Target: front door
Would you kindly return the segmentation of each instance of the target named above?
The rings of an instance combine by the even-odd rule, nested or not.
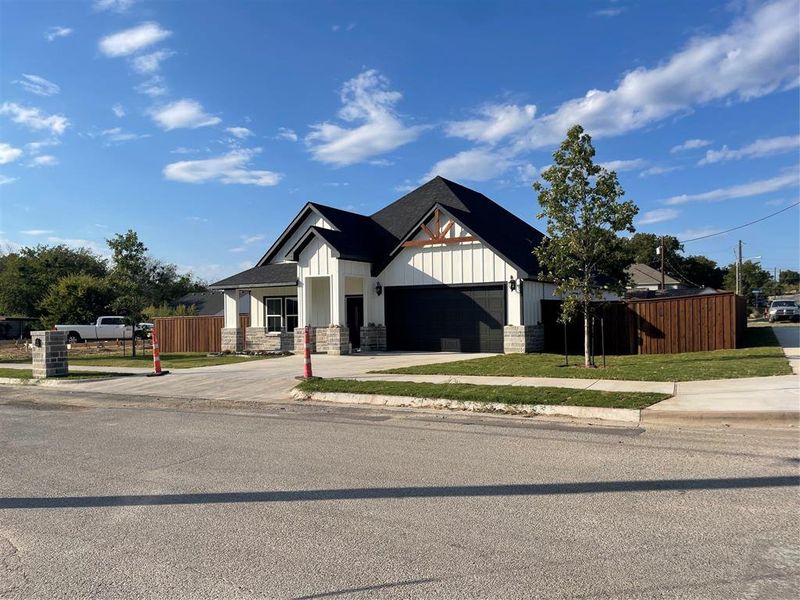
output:
[[[352,348],[360,348],[360,329],[363,325],[363,296],[348,296],[346,299],[346,324],[349,330],[349,337]]]

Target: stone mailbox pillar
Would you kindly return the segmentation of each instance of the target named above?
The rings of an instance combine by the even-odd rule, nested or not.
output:
[[[42,378],[64,376],[68,374],[67,342],[67,332],[61,331],[31,331],[32,349],[32,374],[34,378]]]

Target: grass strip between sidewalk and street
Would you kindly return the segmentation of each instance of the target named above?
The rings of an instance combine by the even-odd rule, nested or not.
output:
[[[669,394],[634,392],[615,392],[547,387],[513,386],[500,386],[446,383],[442,384],[386,381],[366,381],[339,379],[317,379],[300,383],[296,388],[305,393],[322,392],[401,396],[420,398],[455,400],[486,403],[562,405],[611,408],[641,409],[669,398]]]
[[[68,373],[66,376],[48,378],[52,380],[67,380],[90,379],[99,379],[115,377],[130,376],[130,373],[101,372],[87,371],[77,371]],[[4,368],[0,367],[0,378],[10,378],[28,380],[33,379],[32,373],[32,369]]]
[[[793,372],[771,328],[761,327],[747,329],[745,346],[739,349],[672,354],[626,355],[607,356],[607,367],[590,369],[583,368],[583,356],[571,356],[568,367],[564,366],[564,355],[541,353],[500,355],[443,363],[438,363],[376,371],[385,374],[502,376],[515,377],[540,377],[679,382],[688,381],[788,375]],[[602,365],[602,358],[597,356],[597,363]]]

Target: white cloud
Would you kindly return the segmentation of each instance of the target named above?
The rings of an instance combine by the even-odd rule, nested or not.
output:
[[[521,183],[531,184],[538,174],[539,170],[535,166],[531,164],[525,164],[517,167],[518,176]]]
[[[473,181],[484,181],[492,179],[502,174],[515,164],[513,160],[490,149],[484,148],[476,148],[471,150],[464,151],[436,163],[431,169],[419,182],[424,182],[438,175],[458,181],[468,180]]]
[[[675,146],[671,148],[670,152],[674,154],[675,153],[682,152],[687,150],[696,149],[708,146],[712,143],[710,140],[700,139],[695,138],[687,140],[681,144]]]
[[[263,234],[255,234],[253,235],[242,235],[240,236],[244,244],[247,245],[260,241],[264,240],[266,236]]]
[[[676,209],[666,208],[664,209],[656,209],[642,213],[640,217],[637,220],[637,225],[645,225],[658,223],[666,221],[673,220],[679,216],[680,211]]]
[[[124,107],[120,104],[118,103],[114,105],[113,105],[111,111],[112,109],[112,111],[116,117],[121,118],[125,116],[126,114]]]
[[[189,99],[181,99],[160,108],[154,109],[151,113],[152,118],[159,126],[167,131],[178,128],[196,128],[218,124],[222,120],[218,117],[205,113],[201,104],[195,100]]]
[[[137,0],[95,0],[93,4],[93,9],[99,12],[106,11],[111,11],[119,13],[125,13]]]
[[[0,107],[0,114],[9,116],[13,122],[20,124],[34,130],[49,129],[54,135],[61,135],[69,125],[69,121],[64,115],[45,115],[37,108],[22,106],[18,104],[10,102],[5,102]]]
[[[22,230],[18,233],[29,236],[39,236],[51,234],[54,232],[52,230],[38,229],[32,229],[30,230]]]
[[[14,161],[21,157],[23,153],[22,149],[14,147],[7,143],[0,143],[0,164],[6,164]]]
[[[680,241],[686,241],[719,233],[723,230],[712,226],[706,226],[699,228],[690,228],[675,235]]]
[[[289,128],[281,127],[278,131],[276,138],[289,141],[296,142],[298,141],[298,136],[295,131]]]
[[[57,165],[59,161],[55,156],[49,155],[41,155],[33,158],[30,163],[30,166],[38,167],[43,166],[53,166]]]
[[[702,165],[733,160],[739,160],[745,158],[758,158],[797,150],[800,146],[800,135],[792,135],[763,139],[759,139],[739,149],[732,150],[725,146],[719,150],[711,150],[707,151],[705,157],[697,164]]]
[[[714,36],[696,37],[684,48],[656,67],[636,69],[626,74],[616,88],[607,91],[589,90],[584,97],[566,101],[554,112],[538,119],[519,145],[526,148],[538,148],[559,142],[568,128],[578,122],[594,136],[615,136],[637,129],[710,101],[728,98],[746,101],[779,90],[797,86],[800,81],[797,74],[797,48],[800,43],[800,29],[797,18],[798,0],[778,0],[760,6],[744,18],[736,21],[725,32]]]
[[[253,135],[254,135],[252,131],[245,127],[230,127],[225,130],[235,137],[239,139],[244,139]]]
[[[40,141],[27,143],[25,146],[29,153],[34,155],[39,153],[42,148],[59,146],[61,142],[59,139],[54,138],[50,138]]]
[[[131,65],[135,71],[141,74],[150,74],[159,71],[161,62],[174,55],[175,53],[170,50],[163,49],[150,53],[137,56],[131,59]]]
[[[519,106],[507,104],[506,105],[490,104],[479,109],[480,118],[462,121],[456,121],[446,124],[445,129],[448,135],[468,139],[473,141],[494,144],[508,136],[530,127],[536,116],[536,105]]]
[[[393,108],[402,97],[400,92],[390,90],[388,80],[375,70],[367,70],[345,83],[339,96],[343,105],[338,114],[339,118],[353,126],[349,128],[327,122],[311,125],[312,131],[304,138],[315,160],[337,166],[345,166],[367,161],[373,157],[384,154],[417,139],[424,130],[423,126],[405,126]]]
[[[798,185],[800,178],[797,172],[787,172],[787,173],[768,179],[716,189],[707,192],[695,194],[685,194],[671,197],[665,200],[665,204],[676,205],[692,202],[702,202],[717,201],[756,196]]]
[[[664,174],[678,170],[679,170],[683,167],[675,166],[660,166],[656,165],[643,170],[639,176],[642,177],[647,177],[655,175],[659,175]]]
[[[99,41],[99,47],[102,53],[109,57],[118,57],[131,55],[163,40],[170,36],[171,32],[162,28],[157,22],[145,22],[135,27],[106,36]]]
[[[243,184],[263,186],[273,186],[278,184],[282,177],[280,173],[264,170],[253,170],[246,168],[258,150],[236,150],[220,157],[200,160],[193,160],[181,161],[169,164],[163,169],[164,177],[170,180],[191,183],[204,183],[212,181],[218,181],[225,184]]]
[[[9,184],[15,181],[16,181],[17,178],[10,177],[0,174],[0,185],[4,185]]]
[[[619,172],[637,170],[643,168],[647,163],[645,160],[638,158],[637,159],[619,160],[609,161],[599,165],[609,171],[615,171]]]
[[[45,37],[47,41],[52,42],[58,38],[67,36],[73,33],[73,29],[68,27],[57,26],[53,26],[48,29],[45,33]]]
[[[109,257],[109,250],[106,244],[84,239],[68,238],[64,238],[56,236],[47,236],[47,242],[54,245],[64,245],[75,248],[87,248],[104,258]]]
[[[31,74],[23,74],[21,80],[16,80],[13,82],[19,85],[25,90],[36,95],[43,96],[51,96],[60,93],[60,87],[56,84],[40,76]]]
[[[150,134],[138,134],[124,131],[119,127],[114,127],[116,128],[107,129],[100,132],[100,136],[110,142],[121,142],[150,137]]]
[[[609,8],[596,10],[593,14],[596,16],[605,17],[614,17],[619,15],[623,13],[625,9],[622,7],[611,7]]]
[[[163,77],[156,75],[138,85],[134,88],[137,92],[153,98],[159,97],[167,94],[168,89],[164,81]]]

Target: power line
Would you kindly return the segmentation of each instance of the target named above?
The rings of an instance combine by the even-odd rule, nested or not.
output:
[[[679,243],[683,244],[700,240],[720,235],[734,231],[754,224],[765,220],[800,205],[800,201],[793,204],[768,215],[750,222],[723,231],[717,232],[687,240],[680,241]]]

